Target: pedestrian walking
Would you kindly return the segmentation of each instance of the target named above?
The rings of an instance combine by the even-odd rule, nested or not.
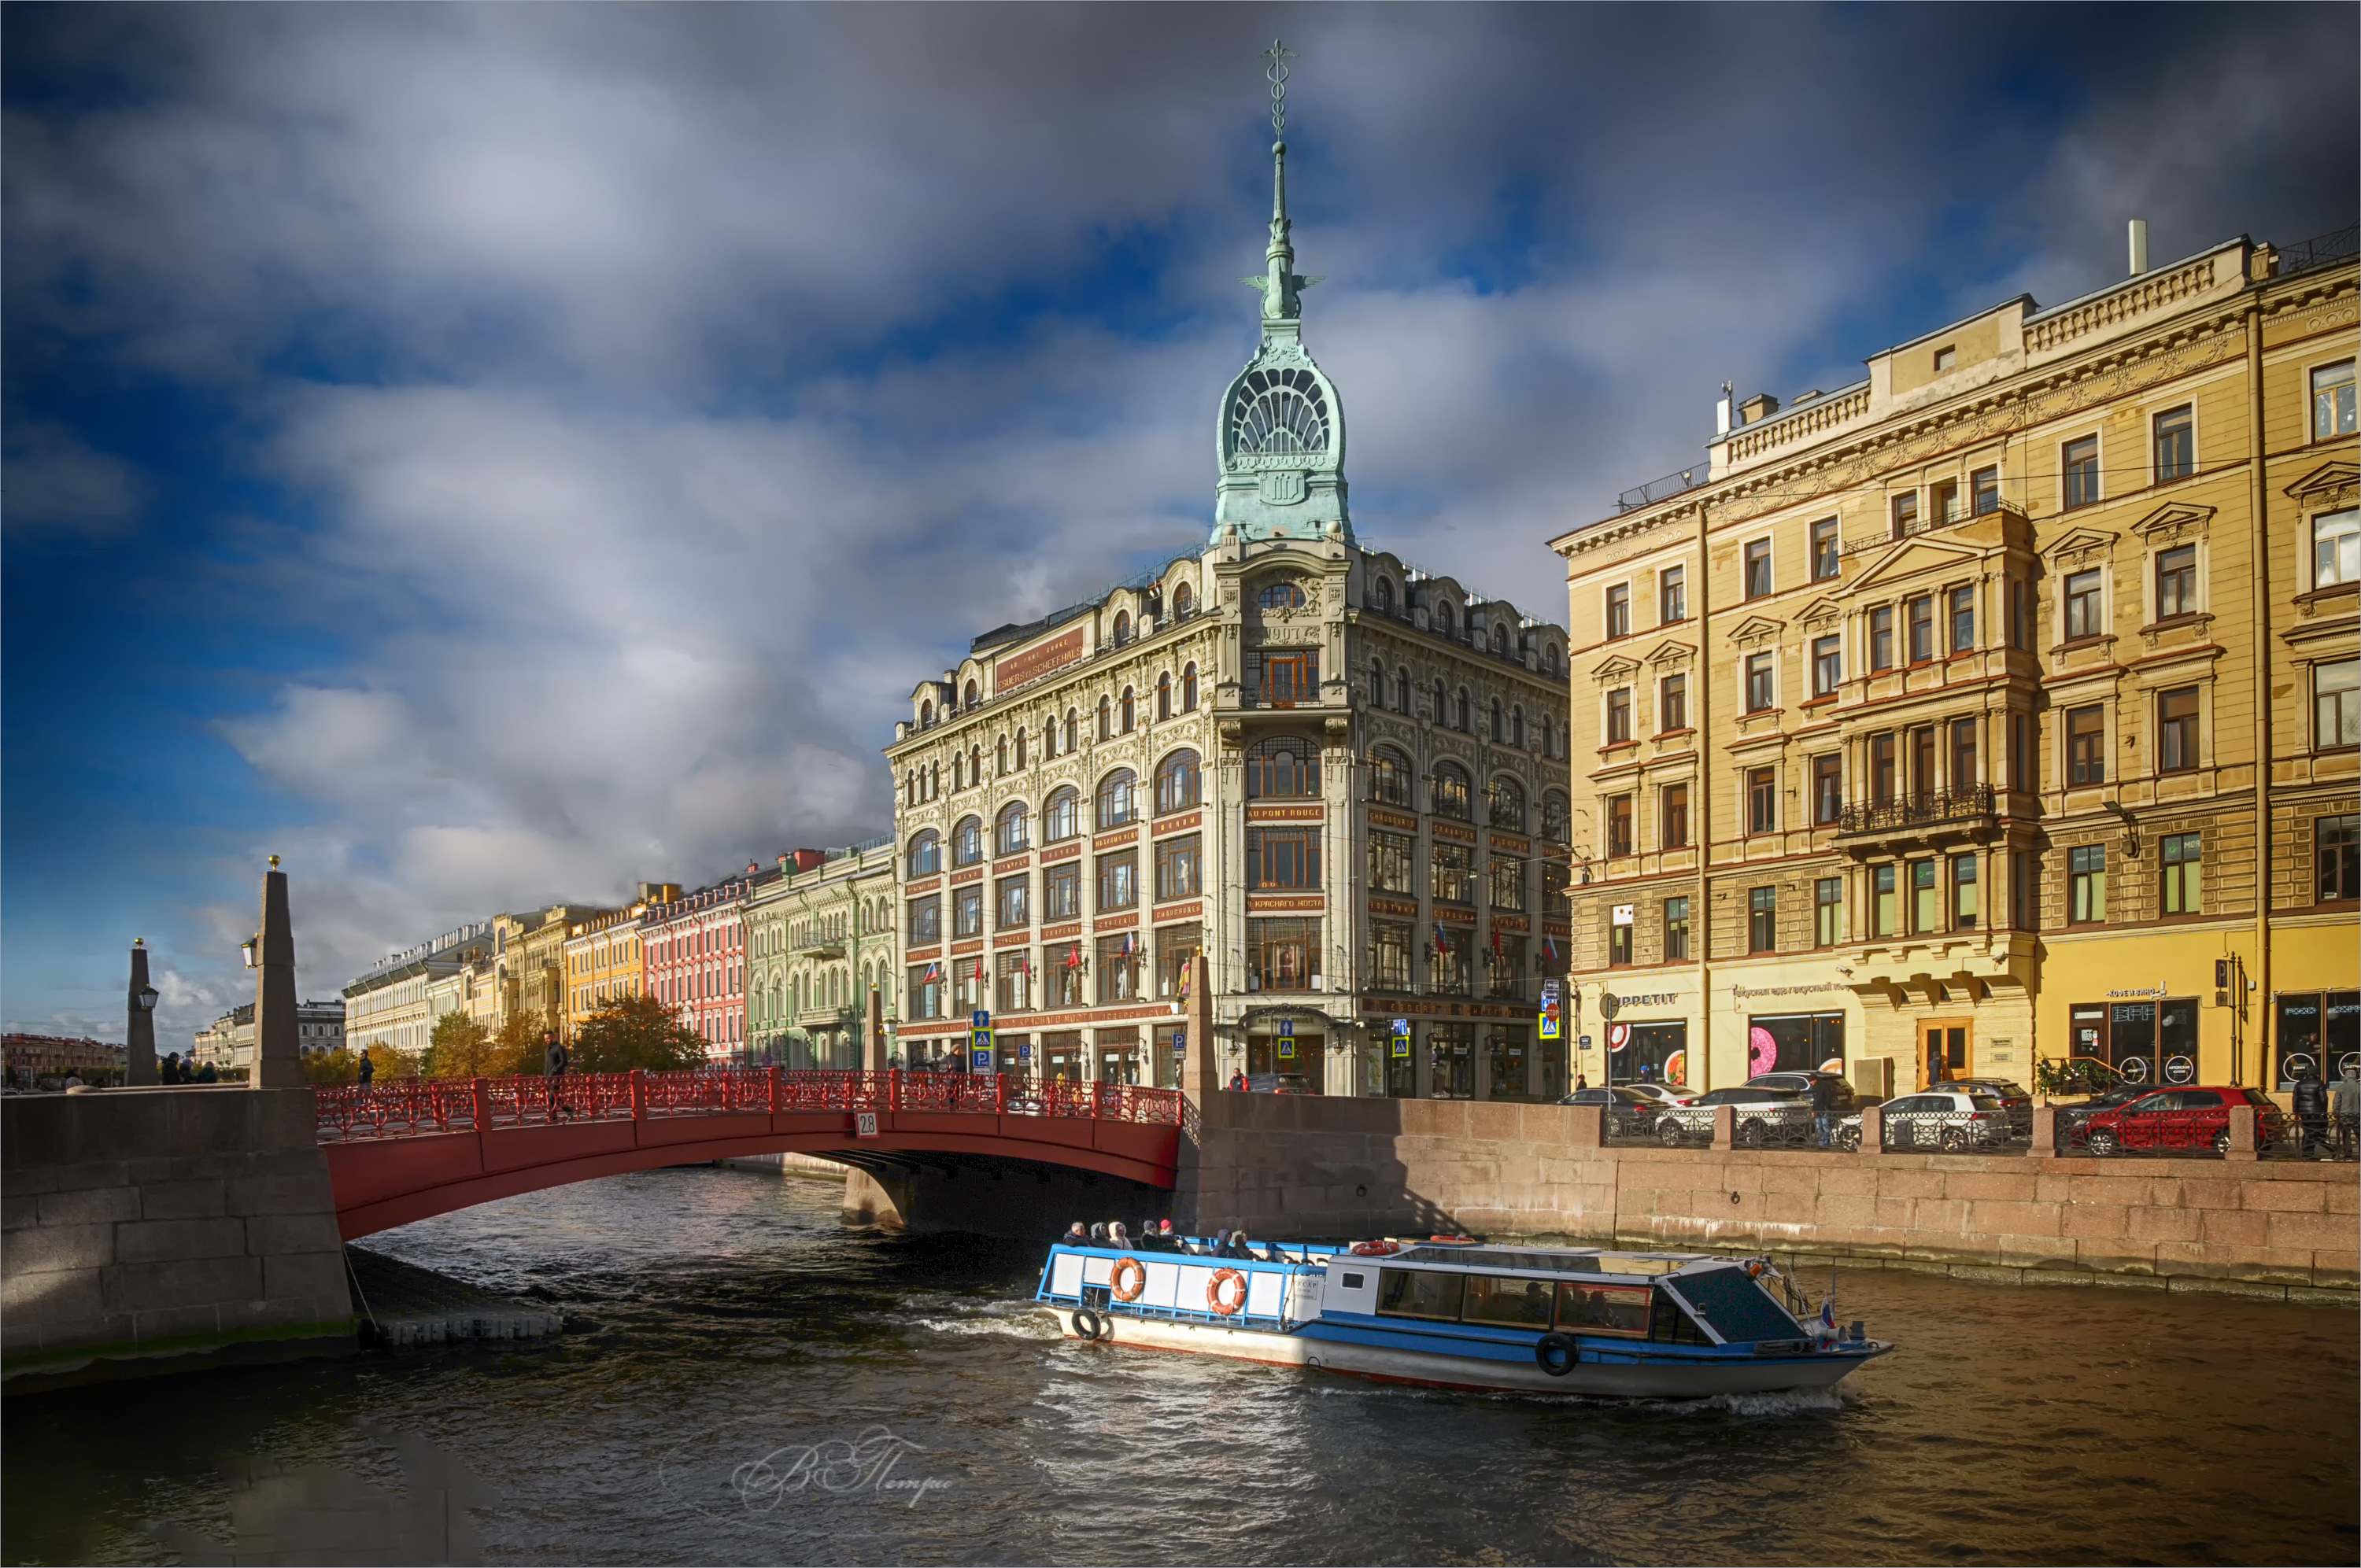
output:
[[[1812,1080],[1809,1095],[1817,1147],[1826,1148],[1831,1146],[1836,1121],[1836,1080],[1828,1075],[1817,1075]]]
[[[365,1049],[359,1059],[357,1080],[359,1085],[366,1088],[373,1082],[375,1070],[373,1059]]]
[[[1231,1091],[1245,1092],[1249,1089],[1246,1077],[1242,1070],[1234,1071],[1227,1087]]]
[[[562,1104],[560,1082],[568,1067],[568,1055],[565,1047],[554,1032],[544,1032],[544,1071],[547,1116],[553,1121],[567,1113]]]
[[[2304,1157],[2331,1157],[2328,1137],[2328,1094],[2316,1067],[2308,1069],[2293,1088],[2293,1112],[2301,1127],[2301,1153]]]
[[[2361,1157],[2361,1065],[2347,1065],[2333,1085],[2330,1096],[2334,1148],[2337,1158],[2349,1161]]]

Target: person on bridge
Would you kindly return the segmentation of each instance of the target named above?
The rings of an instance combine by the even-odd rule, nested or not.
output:
[[[568,1064],[567,1051],[554,1031],[544,1033],[544,1069],[547,1113],[552,1120],[567,1114],[560,1101],[561,1081]]]
[[[1244,1092],[1248,1091],[1248,1081],[1243,1070],[1235,1071],[1227,1086],[1231,1091]]]
[[[361,1055],[358,1067],[357,1080],[359,1086],[368,1087],[372,1083],[375,1071],[374,1061],[365,1049]]]

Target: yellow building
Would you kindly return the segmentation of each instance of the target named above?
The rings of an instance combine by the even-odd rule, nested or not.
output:
[[[566,987],[565,1034],[569,1040],[579,1020],[612,1001],[642,992],[645,970],[638,922],[652,902],[664,902],[679,897],[678,884],[642,884],[636,901],[625,909],[591,914],[570,921],[563,946]]]
[[[1562,535],[1574,629],[1576,854],[1573,945],[1590,1081],[1656,1074],[1710,1088],[1763,1070],[1841,1062],[1862,1087],[1885,1093],[1973,1073],[2032,1083],[2038,1059],[2092,1056],[2135,1080],[2279,1086],[2308,1067],[2361,1063],[2356,948],[2361,766],[2361,527],[2356,527],[2355,232],[2282,253],[2243,239],[2148,270],[2084,298],[2045,310],[2020,297],[1873,356],[1864,380],[1834,392],[1724,403],[1706,463],[1627,495],[1619,515]]]

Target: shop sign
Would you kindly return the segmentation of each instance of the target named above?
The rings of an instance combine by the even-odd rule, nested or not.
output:
[[[1601,1016],[1612,1020],[1620,1012],[1635,1007],[1671,1005],[1676,1001],[1676,993],[1634,993],[1619,996],[1610,992],[1602,992],[1600,999]]]
[[[1809,995],[1850,992],[1849,986],[1826,984],[1764,988],[1753,988],[1733,985],[1731,989],[1732,999],[1741,1001],[1751,998],[1798,995]]]
[[[2104,993],[2111,998],[2164,998],[2167,994],[2166,989],[2161,983],[2155,987],[2147,989],[2112,990]]]

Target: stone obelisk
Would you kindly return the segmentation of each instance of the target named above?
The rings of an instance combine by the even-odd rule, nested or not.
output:
[[[293,948],[287,879],[274,855],[263,882],[257,978],[254,1061],[248,1086],[258,1088],[298,1087],[305,1081],[301,1061]]]
[[[127,992],[126,1084],[135,1086],[157,1084],[158,1077],[153,1012],[144,1002],[142,993],[149,988],[148,959],[143,938],[134,938]]]

